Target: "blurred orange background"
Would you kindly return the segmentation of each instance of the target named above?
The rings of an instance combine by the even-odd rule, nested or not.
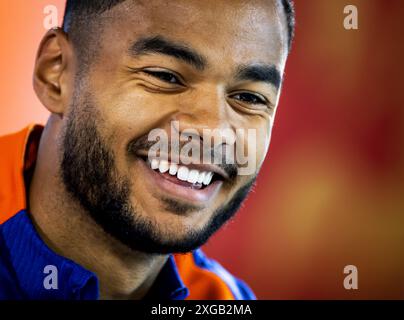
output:
[[[297,21],[296,38],[288,63],[283,92],[276,120],[270,151],[255,189],[235,219],[214,237],[204,248],[207,253],[218,260],[230,271],[246,281],[261,299],[315,299],[404,298],[404,111],[403,95],[404,73],[402,30],[404,3],[400,1],[364,0],[341,1],[306,0],[296,2]],[[43,23],[46,16],[43,11],[48,4],[58,7],[60,25],[63,14],[64,0],[0,0],[0,42],[2,46],[0,54],[0,135],[15,131],[32,122],[45,123],[48,115],[35,96],[31,83],[32,72],[37,47],[46,30]],[[345,30],[343,26],[344,7],[349,4],[357,5],[359,15],[359,30]],[[346,290],[343,285],[344,275],[343,270],[346,265],[355,265],[358,269],[358,290]]]

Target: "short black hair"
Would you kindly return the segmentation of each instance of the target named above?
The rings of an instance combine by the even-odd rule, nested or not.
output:
[[[75,32],[82,32],[83,27],[88,26],[89,18],[92,18],[104,12],[125,1],[126,0],[67,0],[62,29],[67,33],[70,31]],[[292,0],[280,0],[286,16],[286,20],[288,36],[288,48],[290,50],[294,35],[295,23],[295,14],[293,2]],[[81,22],[87,22],[79,27],[75,28],[76,23],[78,26]]]

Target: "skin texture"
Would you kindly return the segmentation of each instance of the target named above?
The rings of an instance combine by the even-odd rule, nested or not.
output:
[[[38,97],[51,114],[41,138],[37,162],[29,190],[30,211],[38,232],[52,249],[97,274],[100,282],[101,297],[108,299],[141,299],[149,289],[167,258],[167,254],[156,254],[135,250],[107,233],[94,221],[80,202],[68,191],[62,178],[61,165],[66,144],[66,131],[75,116],[85,117],[86,112],[93,119],[98,134],[113,156],[115,173],[129,184],[128,202],[136,211],[136,215],[153,226],[159,241],[181,242],[192,232],[198,232],[205,228],[220,208],[228,204],[238,191],[253,181],[263,162],[269,146],[272,127],[281,89],[265,82],[237,80],[236,75],[239,67],[248,64],[264,64],[274,66],[282,76],[287,56],[287,41],[283,14],[273,1],[237,1],[214,0],[157,1],[126,1],[101,14],[99,23],[104,26],[94,45],[97,52],[87,58],[86,67],[80,64],[74,44],[62,30],[51,30],[45,36],[39,48],[34,74],[34,87]],[[256,172],[249,176],[237,176],[233,179],[224,181],[209,201],[185,201],[176,195],[165,192],[154,184],[140,158],[128,156],[128,146],[155,128],[162,128],[170,132],[170,123],[173,119],[180,122],[179,132],[193,127],[202,135],[203,129],[223,129],[257,129]],[[185,45],[202,55],[206,61],[206,69],[198,69],[178,59],[161,54],[129,55],[128,50],[136,40],[151,36],[160,36]],[[170,84],[146,72],[170,70],[181,77],[182,85]],[[269,101],[266,105],[248,103],[235,94],[246,91],[257,93]],[[182,214],[175,212],[175,206],[168,206],[166,202],[184,204],[191,208]]]

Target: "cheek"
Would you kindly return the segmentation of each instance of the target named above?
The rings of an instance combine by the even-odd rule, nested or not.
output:
[[[272,122],[260,133],[261,140],[260,138],[260,146],[258,151],[262,156],[262,161],[263,161],[266,155],[270,145],[272,134],[273,125]]]
[[[265,125],[261,126],[257,131],[258,135],[257,144],[258,145],[257,150],[257,154],[259,154],[260,155],[259,159],[261,159],[261,164],[265,157],[269,148],[270,143],[271,139],[274,120],[274,118],[275,114],[272,114],[269,119],[265,122]]]
[[[125,94],[120,93],[107,95],[103,94],[97,104],[100,109],[102,130],[104,130],[104,136],[109,137],[109,144],[114,146],[114,151],[118,153],[122,153],[122,150],[126,151],[127,144],[134,139],[147,135],[152,129],[159,128],[165,128],[167,124],[168,119],[175,109],[175,105],[166,97],[155,95],[151,96],[137,90],[127,90],[130,92]]]
[[[244,161],[248,160],[248,170],[247,168],[243,170],[244,174],[256,174],[261,166],[264,160],[268,150],[270,142],[272,126],[268,120],[261,119],[258,123],[248,129],[243,129],[244,134],[243,143],[240,149],[238,146],[238,150],[243,150],[245,156]]]

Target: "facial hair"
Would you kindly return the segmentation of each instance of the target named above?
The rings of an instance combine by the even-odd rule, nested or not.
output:
[[[97,108],[91,95],[87,93],[82,95],[82,99],[74,98],[70,109],[62,135],[60,167],[61,177],[67,191],[85,210],[98,225],[107,233],[131,249],[147,253],[161,254],[189,252],[201,246],[230,219],[233,217],[248,194],[255,181],[255,177],[237,191],[231,200],[216,210],[207,224],[200,230],[190,230],[180,239],[163,232],[158,225],[140,214],[130,202],[131,184],[128,178],[118,174],[113,152],[104,141],[98,130],[100,120],[97,114]],[[176,203],[166,199],[166,206],[172,210],[184,210],[184,204]]]

